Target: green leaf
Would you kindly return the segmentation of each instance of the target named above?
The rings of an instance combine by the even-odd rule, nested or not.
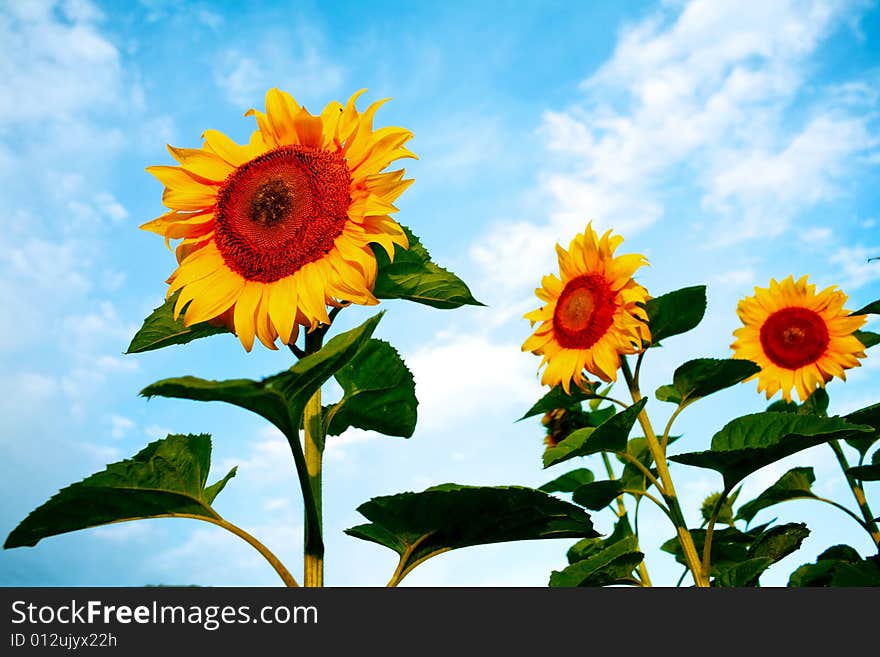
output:
[[[596,398],[595,383],[591,383],[590,391],[585,391],[578,388],[573,388],[570,394],[566,394],[561,385],[555,386],[528,410],[518,421],[534,416],[543,414],[556,409],[581,409],[580,401]]]
[[[677,405],[681,403],[682,399],[681,395],[673,385],[667,384],[657,388],[655,392],[655,396],[659,401],[672,403]]]
[[[855,330],[853,334],[864,346],[866,349],[874,346],[880,343],[880,334],[868,331]]]
[[[591,470],[584,468],[578,468],[562,475],[546,483],[537,489],[547,493],[562,492],[572,492],[579,487],[594,480],[594,475]]]
[[[577,538],[598,536],[587,513],[577,506],[538,490],[516,486],[483,487],[454,484],[450,483],[433,487],[419,493],[410,492],[374,498],[357,508],[371,523],[347,529],[346,534],[385,546],[397,552],[401,558],[396,577],[397,581],[424,560],[450,550],[485,544],[524,540],[559,538]]]
[[[405,299],[441,309],[452,309],[467,305],[484,306],[481,302],[475,300],[466,284],[454,274],[439,266],[432,261],[429,253],[408,227],[402,226],[409,241],[409,249],[403,249],[396,245],[393,263],[382,246],[375,244],[371,245],[377,260],[378,272],[373,292],[376,297],[382,299]]]
[[[247,379],[238,379],[215,381],[189,376],[166,379],[152,384],[143,389],[140,394],[147,398],[155,396],[205,401],[222,401],[244,408],[260,415],[278,427],[290,441],[298,441],[299,431],[305,406],[311,396],[332,376],[352,360],[369,339],[381,317],[381,313],[366,321],[361,326],[336,336],[317,352],[301,359],[288,370],[259,381]]]
[[[753,361],[738,359],[718,359],[702,358],[686,362],[675,370],[672,385],[661,386],[655,393],[659,400],[679,404],[697,399],[734,385],[746,379],[761,370]]]
[[[179,291],[178,291],[152,312],[144,321],[142,325],[133,338],[126,352],[128,354],[144,352],[178,344],[184,344],[200,338],[230,332],[225,326],[215,326],[206,322],[195,324],[189,327],[183,325],[183,311],[176,321],[173,317],[173,310]]]
[[[789,523],[769,528],[763,532],[753,543],[749,549],[749,558],[769,558],[773,564],[780,561],[800,548],[801,544],[809,536],[810,531],[804,523]]]
[[[863,559],[853,547],[846,545],[835,545],[828,549],[818,556],[815,563],[802,565],[790,575],[788,586],[793,587],[833,587],[880,586],[880,566],[875,558]]]
[[[574,502],[594,511],[602,510],[621,494],[623,487],[619,480],[607,480],[584,484],[574,491],[572,498]]]
[[[784,474],[771,486],[754,499],[742,505],[736,515],[736,519],[750,523],[759,511],[785,501],[796,499],[815,498],[811,488],[816,479],[812,467],[795,467]]]
[[[756,585],[759,577],[773,562],[768,557],[760,557],[745,560],[719,572],[712,582],[712,587],[752,587]]]
[[[774,402],[767,407],[766,412],[793,413],[804,415],[812,415],[827,416],[827,411],[830,401],[827,391],[823,388],[816,388],[803,403],[799,405],[795,402],[780,399]]]
[[[335,377],[345,393],[340,401],[326,409],[325,419],[328,435],[339,435],[350,427],[375,431],[391,436],[411,437],[415,429],[417,416],[417,402],[413,377],[396,350],[389,343],[371,338],[357,353],[353,359],[336,372]]]
[[[847,470],[847,474],[854,478],[864,481],[880,481],[880,465],[876,464],[871,465],[867,465],[852,467]]]
[[[627,445],[627,438],[639,414],[647,402],[647,398],[643,398],[623,411],[618,413],[595,428],[591,427],[575,431],[555,446],[544,451],[543,462],[545,468],[578,456],[585,456],[604,451],[616,452],[625,450]]]
[[[706,307],[706,286],[694,286],[673,291],[647,301],[645,306],[652,338],[651,346],[659,346],[660,340],[684,333],[696,327],[703,318]]]
[[[625,538],[634,536],[634,533],[626,515],[619,517],[611,534],[606,538],[585,538],[580,540],[567,551],[567,559],[570,564],[583,560]]]
[[[644,558],[644,554],[638,550],[638,537],[630,536],[601,549],[584,559],[574,562],[561,571],[552,571],[549,583],[550,587],[602,586],[635,582],[632,578],[632,572]]]
[[[847,444],[857,450],[863,458],[871,448],[880,438],[880,403],[878,403],[855,411],[845,416],[848,421],[854,424],[867,425],[873,427],[874,431],[870,433],[863,434],[857,437],[850,437],[846,439]]]
[[[46,537],[111,523],[138,519],[177,516],[197,516],[210,519],[221,518],[210,506],[215,497],[236,471],[235,467],[221,480],[209,487],[205,487],[210,467],[211,443],[209,435],[171,435],[151,443],[132,458],[108,465],[105,469],[61,490],[48,501],[30,513],[8,536],[3,548],[33,546]]]
[[[712,437],[711,450],[671,456],[670,460],[681,463],[715,470],[722,474],[726,489],[730,489],[746,476],[767,465],[797,452],[832,440],[841,439],[871,431],[871,427],[851,424],[841,417],[825,417],[784,413],[764,412],[744,416],[734,419]]]
[[[857,315],[876,314],[880,314],[880,300],[876,300],[864,306],[855,312],[850,313],[850,316]]]
[[[767,527],[766,524],[751,529],[747,532],[743,532],[734,527],[728,527],[714,530],[711,548],[710,575],[716,577],[750,558],[749,547],[757,540]],[[683,565],[687,564],[678,536],[667,541],[661,545],[661,550],[673,554],[678,562]],[[703,529],[691,529],[690,531],[698,554],[702,556],[707,531]]]

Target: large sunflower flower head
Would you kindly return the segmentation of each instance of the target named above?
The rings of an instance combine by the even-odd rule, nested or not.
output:
[[[806,275],[796,281],[790,276],[781,282],[771,279],[769,288],[755,288],[755,295],[740,300],[736,311],[744,325],[734,331],[735,341],[731,345],[736,357],[754,361],[762,369],[745,381],[758,378],[758,392],[765,391],[768,400],[781,389],[783,399],[790,402],[793,387],[802,403],[818,388],[822,387],[835,376],[845,380],[845,370],[860,365],[858,359],[865,357],[864,346],[854,334],[868,319],[863,315],[852,316],[843,308],[848,296],[834,286],[829,287],[817,294],[815,284],[808,284]]]
[[[650,338],[644,304],[649,299],[647,291],[632,278],[636,270],[648,262],[639,254],[613,255],[624,239],[608,230],[600,238],[589,223],[584,233],[575,236],[567,250],[556,245],[560,276],[552,274],[545,276],[535,293],[545,305],[524,315],[533,325],[540,324],[521,349],[543,356],[539,369],[546,365],[540,382],[550,386],[561,385],[568,394],[572,381],[579,387],[585,387],[584,370],[607,382],[615,381],[620,364],[620,355],[638,353]]]
[[[363,91],[354,94],[345,106],[333,101],[318,115],[312,115],[288,93],[273,88],[266,95],[266,112],[250,110],[258,125],[247,144],[239,145],[218,131],[206,130],[201,148],[168,148],[180,166],[154,166],[147,169],[165,185],[163,202],[171,211],[140,227],[164,236],[166,240],[183,239],[175,252],[179,265],[169,278],[168,297],[179,291],[174,308],[175,320],[182,312],[186,326],[205,321],[225,324],[250,352],[255,336],[270,349],[296,340],[300,324],[311,329],[330,321],[326,308],[346,303],[377,304],[372,291],[378,268],[371,244],[380,244],[392,258],[395,246],[409,247],[404,230],[389,216],[398,209],[392,204],[411,183],[402,170],[382,172],[393,160],[416,156],[403,146],[413,135],[409,130],[396,127],[373,128],[374,113],[385,101],[378,101],[360,113],[354,104]]]

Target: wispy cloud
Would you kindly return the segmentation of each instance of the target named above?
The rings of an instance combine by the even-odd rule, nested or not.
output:
[[[229,102],[238,107],[259,107],[268,88],[278,87],[304,97],[322,96],[337,89],[343,80],[343,70],[328,51],[323,37],[318,29],[303,22],[291,29],[272,28],[262,35],[258,42],[251,44],[246,48],[233,47],[222,53],[213,72],[215,82],[224,93]],[[323,106],[307,108],[314,113],[321,110]],[[304,98],[296,98],[302,103]]]

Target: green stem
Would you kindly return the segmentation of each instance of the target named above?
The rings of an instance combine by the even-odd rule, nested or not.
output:
[[[319,387],[306,404],[303,417],[305,465],[315,513],[311,523],[306,522],[304,545],[304,587],[323,587],[324,555],[322,517],[322,462],[325,437],[322,419],[321,392]],[[306,354],[316,353],[321,347],[325,331],[320,328],[306,335]],[[313,540],[317,536],[319,540]]]
[[[714,506],[708,522],[705,536],[703,549],[702,568],[703,575],[707,578],[709,578],[711,554],[711,546],[716,522],[723,505],[726,500],[729,493],[729,489],[725,488],[721,493]]]
[[[651,586],[651,582],[644,559],[639,564],[638,569],[642,586]],[[607,452],[602,452],[602,456],[603,460],[609,480],[616,480],[616,476],[613,469],[609,458]],[[622,518],[628,515],[623,496],[623,494],[617,496],[616,500],[617,504],[617,512],[618,518]],[[637,541],[636,549],[639,549]]]
[[[186,518],[205,521],[223,528],[244,540],[258,551],[267,561],[281,578],[287,587],[298,587],[299,585],[293,576],[276,556],[263,544],[249,533],[219,516],[215,518],[201,515],[175,513],[151,516],[155,518]]]
[[[834,440],[829,442],[829,444],[835,454],[864,519],[866,529],[870,535],[880,554],[880,531],[869,506],[865,495],[864,490],[858,481],[848,473],[849,465],[839,441]]]
[[[685,559],[694,579],[696,587],[709,587],[708,578],[703,574],[701,562],[691,535],[688,529],[675,492],[674,485],[669,472],[665,454],[659,443],[644,408],[638,415],[638,419],[645,434],[646,441],[655,463],[660,480],[663,484],[662,495],[669,509],[671,519],[676,528]],[[634,403],[640,401],[642,397],[625,356],[621,360],[621,368]]]

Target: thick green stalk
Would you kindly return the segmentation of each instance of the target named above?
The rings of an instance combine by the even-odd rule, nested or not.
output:
[[[647,444],[654,460],[660,480],[663,486],[662,495],[669,509],[669,516],[676,528],[678,536],[688,567],[691,571],[696,587],[709,587],[708,577],[704,574],[700,557],[697,552],[692,536],[689,531],[678,501],[664,451],[659,442],[646,413],[643,409],[637,418],[644,432]],[[624,377],[629,388],[633,403],[637,403],[642,397],[625,357],[621,357],[621,366]]]
[[[323,540],[311,541],[312,533],[316,533],[320,539],[323,535],[322,508],[322,462],[325,438],[322,418],[321,393],[320,387],[310,399],[305,408],[303,422],[305,463],[316,512],[316,527],[306,522],[304,548],[304,587],[323,587],[323,567],[324,553]],[[306,335],[306,354],[314,353],[321,348],[324,332],[320,329]]]

